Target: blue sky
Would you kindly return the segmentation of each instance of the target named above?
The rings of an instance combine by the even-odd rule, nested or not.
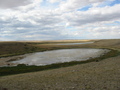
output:
[[[89,6],[85,6],[77,10],[80,11],[87,11],[90,7],[91,9],[92,5],[87,5]]]
[[[54,40],[73,39],[116,39],[120,38],[120,0],[0,0],[0,41],[9,41],[30,40]]]

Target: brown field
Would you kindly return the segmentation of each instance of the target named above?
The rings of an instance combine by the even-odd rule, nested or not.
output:
[[[78,65],[77,65],[55,69],[43,71],[28,73],[15,75],[5,76],[0,77],[0,90],[45,90],[120,90],[120,55],[119,55],[115,57],[111,57],[98,62],[94,62]],[[0,55],[1,57],[6,56],[18,55],[28,53],[39,51],[51,50],[55,49],[68,48],[103,48],[114,49],[120,51],[120,39],[112,39],[110,40],[87,40],[89,41],[93,41],[95,42],[90,44],[72,45],[55,45],[58,43],[63,43],[63,41],[49,41],[23,42],[0,42],[0,48],[1,46]],[[75,41],[76,40],[66,40],[68,41],[64,41],[64,43],[73,42],[88,42],[79,40]]]
[[[6,42],[1,41],[0,44],[0,57],[5,57],[10,56],[19,55],[27,53],[35,52],[39,51],[43,51],[47,49],[51,49],[51,44],[53,46],[53,50],[55,45],[56,47],[56,45],[53,44],[62,43],[68,43],[73,42],[71,43],[78,42],[82,42],[93,41],[91,40],[56,40],[54,41],[4,41]],[[59,48],[61,48],[64,46],[61,47],[57,46]],[[45,45],[46,44],[48,45]],[[46,47],[43,47],[44,46]]]

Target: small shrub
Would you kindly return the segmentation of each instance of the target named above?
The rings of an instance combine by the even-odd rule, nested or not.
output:
[[[27,65],[25,64],[18,64],[17,67],[25,67]]]

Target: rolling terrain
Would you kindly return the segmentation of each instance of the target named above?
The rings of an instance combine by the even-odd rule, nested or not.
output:
[[[1,76],[0,79],[0,89],[13,90],[120,90],[120,53],[119,55],[112,57],[110,57],[98,62],[93,62],[66,67],[62,67],[60,68],[42,71],[32,72],[28,73],[20,74],[5,76]],[[6,43],[6,42],[1,42],[0,45],[2,45],[2,49],[1,48],[0,55],[3,56],[10,56],[10,52],[11,53],[13,53],[11,55],[15,55],[27,53],[39,51],[52,50],[56,49],[69,48],[104,48],[116,50],[120,51],[120,39],[113,39],[109,40],[89,40],[95,42],[90,44],[72,45],[56,45],[56,43],[64,43],[62,42],[55,42],[55,41],[51,43],[52,42],[12,42],[12,44],[10,47],[11,42],[7,42],[7,43],[6,46],[2,44]],[[20,43],[17,47],[16,43]],[[84,42],[82,41],[76,41],[79,42]],[[18,49],[23,49],[19,51]],[[24,48],[28,47],[27,48],[27,49]],[[9,50],[6,49],[8,48]]]

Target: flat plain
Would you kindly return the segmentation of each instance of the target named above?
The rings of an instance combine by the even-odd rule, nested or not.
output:
[[[66,67],[62,67],[60,68],[47,70],[34,72],[19,74],[14,75],[2,76],[0,78],[0,89],[3,90],[48,90],[120,90],[120,55],[118,55],[116,56],[107,58],[101,61],[97,62],[93,62]],[[38,51],[42,51],[58,49],[67,48],[104,48],[116,50],[120,51],[120,39],[112,39],[110,40],[86,40],[88,41],[92,41],[95,42],[90,44],[72,45],[56,45],[56,43],[63,43],[62,41],[49,41],[38,42],[40,41],[32,42],[0,42],[0,46],[1,44],[2,46],[0,53],[0,56],[3,57],[19,55]],[[72,42],[86,42],[86,41],[82,41],[78,40],[79,41],[75,41],[71,40],[73,41],[64,41],[64,43]],[[18,49],[19,46],[20,51],[16,49]]]

